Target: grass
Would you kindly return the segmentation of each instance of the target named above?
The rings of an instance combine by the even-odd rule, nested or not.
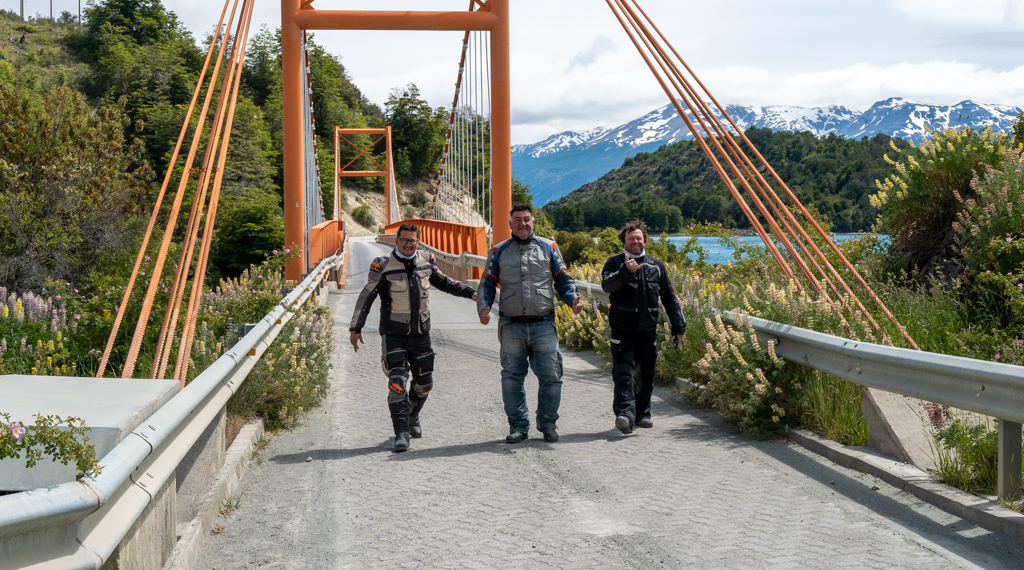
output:
[[[811,430],[839,443],[849,446],[859,446],[867,444],[867,423],[861,410],[862,387],[837,377],[820,372],[815,372],[808,384],[805,394],[805,407],[802,420]]]

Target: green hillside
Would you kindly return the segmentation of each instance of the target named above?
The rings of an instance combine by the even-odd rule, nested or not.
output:
[[[619,227],[632,218],[642,218],[656,231],[676,232],[691,222],[716,222],[735,228],[750,227],[748,222],[696,142],[682,141],[625,160],[622,166],[543,208],[559,230],[578,231],[595,227]],[[891,173],[891,166],[884,161],[884,153],[890,149],[890,137],[880,134],[870,139],[852,140],[834,136],[819,139],[810,133],[774,132],[768,129],[751,128],[745,132],[757,148],[804,204],[813,205],[833,223],[836,232],[867,231],[878,216],[867,197],[876,192],[875,179],[883,179]],[[906,143],[896,138],[897,146],[905,147]]]

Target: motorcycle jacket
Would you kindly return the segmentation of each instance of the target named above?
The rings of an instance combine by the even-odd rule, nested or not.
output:
[[[376,258],[371,262],[366,284],[359,295],[349,329],[350,333],[360,333],[375,299],[379,296],[381,300],[379,332],[383,334],[404,335],[422,334],[430,330],[429,293],[432,287],[436,287],[442,291],[459,297],[472,298],[475,289],[450,278],[440,272],[431,253],[419,249],[409,261],[398,257],[394,251],[387,255]]]
[[[610,295],[609,324],[613,329],[633,331],[648,331],[657,329],[659,312],[658,308],[659,298],[664,306],[670,322],[672,335],[685,333],[686,323],[663,262],[655,257],[648,255],[635,259],[641,266],[632,274],[625,266],[626,257],[624,253],[607,259],[602,271],[602,289]]]
[[[498,302],[501,315],[512,317],[541,317],[554,314],[555,290],[565,303],[571,305],[577,296],[575,282],[566,270],[564,263],[556,242],[532,235],[524,241],[514,236],[492,247],[488,255],[477,301],[477,313],[491,307],[495,301],[497,285],[501,286]]]

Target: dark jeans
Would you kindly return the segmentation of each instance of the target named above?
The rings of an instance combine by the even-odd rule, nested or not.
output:
[[[429,333],[415,335],[382,335],[382,368],[388,376],[388,403],[395,433],[409,432],[409,418],[418,416],[432,387],[432,374],[434,358]],[[411,387],[409,383],[410,372],[412,377]]]
[[[613,328],[611,332],[611,350],[613,361],[613,373],[614,386],[613,411],[616,416],[625,416],[630,419],[631,424],[637,420],[651,417],[651,399],[653,391],[655,364],[657,355],[656,340],[656,331],[627,331]]]

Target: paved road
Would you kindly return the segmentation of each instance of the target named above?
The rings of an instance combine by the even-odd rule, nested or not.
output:
[[[274,437],[261,462],[246,474],[238,508],[218,521],[224,531],[209,537],[196,568],[785,568],[1022,568],[1024,545],[950,515],[872,478],[840,467],[793,444],[780,441],[754,442],[732,432],[717,416],[675,401],[669,391],[656,391],[653,428],[624,437],[613,428],[609,371],[590,353],[567,353],[558,444],[544,443],[535,429],[527,442],[512,446],[502,442],[508,428],[501,405],[495,325],[479,326],[471,302],[436,293],[432,300],[434,348],[438,354],[434,389],[421,416],[425,435],[405,454],[391,453],[391,431],[375,324],[365,329],[366,347],[355,354],[347,344],[347,327],[367,263],[381,245],[354,243],[346,290],[332,293],[331,304],[339,339],[331,396],[292,430]],[[537,380],[530,375],[527,387],[535,393]]]

